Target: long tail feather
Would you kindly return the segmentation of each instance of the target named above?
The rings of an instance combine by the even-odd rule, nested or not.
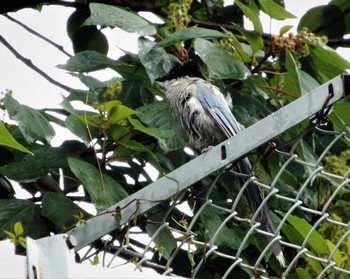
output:
[[[264,198],[263,193],[260,187],[254,183],[250,183],[245,190],[245,195],[248,201],[249,206],[250,206],[253,213],[257,211],[259,207],[262,203]],[[264,205],[259,215],[259,221],[264,229],[271,234],[275,234],[277,227],[275,223],[272,218],[267,205]],[[252,176],[252,169],[249,159],[245,158],[238,162],[237,162],[235,167],[238,172],[244,174],[248,176]],[[279,262],[283,268],[285,265],[285,261],[281,247],[280,243],[277,241],[275,241],[272,246],[272,251]],[[244,184],[246,182],[247,178],[240,177],[240,183]],[[268,241],[272,241],[273,237],[266,236]]]

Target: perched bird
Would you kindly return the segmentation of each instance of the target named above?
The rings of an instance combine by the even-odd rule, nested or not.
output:
[[[204,149],[218,144],[229,138],[234,136],[241,131],[242,127],[236,120],[231,111],[229,103],[217,87],[206,81],[200,78],[186,76],[162,82],[166,92],[166,97],[173,111],[180,121],[182,126],[187,132],[190,138],[191,144],[198,148]],[[255,213],[263,200],[263,193],[260,187],[254,183],[250,183],[245,190],[245,195],[252,211]],[[276,226],[266,205],[260,210],[259,219],[263,228],[271,234],[275,234],[276,230]],[[245,183],[247,179],[253,175],[252,167],[247,157],[235,162],[235,170],[240,173],[244,174],[244,177],[240,177],[240,183]],[[280,243],[277,240],[272,246],[272,251],[282,266],[286,265]],[[266,237],[270,242],[273,237]]]

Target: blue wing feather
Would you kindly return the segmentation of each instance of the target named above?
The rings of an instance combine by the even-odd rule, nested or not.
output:
[[[241,130],[240,125],[235,118],[229,108],[225,100],[220,96],[214,94],[211,89],[212,85],[200,81],[196,83],[196,88],[197,90],[196,95],[198,99],[201,103],[203,107],[211,116],[217,123],[228,138],[233,136],[237,134]]]

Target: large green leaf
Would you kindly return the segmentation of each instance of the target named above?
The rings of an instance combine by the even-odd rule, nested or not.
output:
[[[347,135],[345,136],[350,137],[350,131],[349,126],[347,129],[343,130],[345,123],[347,123],[350,119],[350,113],[349,115],[350,107],[350,103],[348,102],[339,102],[335,104],[334,103],[332,111],[327,115],[327,118],[331,121],[335,131],[342,131]]]
[[[210,241],[215,234],[216,234],[218,229],[221,225],[224,219],[224,217],[220,211],[213,207],[207,206],[201,213],[200,217],[205,227],[205,231],[206,241]],[[214,243],[219,246],[222,245],[230,247],[232,249],[237,249],[241,246],[243,239],[245,235],[242,229],[238,226],[229,226],[225,225],[227,226],[222,227],[219,234],[216,239]],[[247,248],[248,243],[243,246]]]
[[[42,201],[42,215],[48,219],[55,224],[57,232],[64,232],[76,223],[77,223],[77,219],[75,219],[73,215],[79,215],[79,211],[77,206],[68,198],[62,194],[52,192],[48,192],[44,194]]]
[[[329,252],[328,246],[326,241],[317,231],[313,231],[313,232],[309,237],[307,241],[307,242],[315,253],[316,253],[320,256],[327,255]],[[289,215],[287,219],[290,224],[295,228],[302,237],[304,240],[306,237],[312,229],[313,227],[304,219],[291,215]],[[283,217],[285,214],[280,212],[280,213]],[[294,244],[293,239],[289,239],[293,242]]]
[[[75,154],[68,149],[55,147],[51,147],[45,146],[33,152],[33,155],[28,155],[24,157],[21,161],[17,162],[13,162],[6,165],[0,167],[0,173],[10,179],[20,182],[31,182],[44,177],[49,173],[53,171],[58,171],[58,169],[68,166],[67,161],[67,156],[75,156]]]
[[[37,140],[41,140],[45,142],[49,142],[55,134],[54,130],[47,119],[38,111],[25,105],[22,105],[17,101],[9,95],[5,95],[4,102],[5,107],[8,112],[10,117],[16,121],[24,137],[28,143],[32,143]]]
[[[106,109],[106,111],[108,114],[108,118],[111,123],[119,123],[120,121],[125,119],[132,115],[134,115],[138,113],[138,112],[132,109],[121,104],[121,102],[116,100],[112,100],[114,101],[110,101],[104,104]]]
[[[161,77],[167,74],[174,66],[174,65],[179,63],[179,60],[173,55],[167,53],[164,48],[158,47],[154,47],[156,43],[145,38],[139,38],[139,52],[138,54],[140,58],[141,62],[145,68],[151,81],[153,81],[157,78]]]
[[[272,18],[280,20],[283,20],[289,18],[295,18],[297,17],[287,11],[281,6],[276,3],[272,0],[258,0],[258,1],[261,6],[263,11]]]
[[[115,181],[110,177],[104,174],[100,174],[100,172],[92,165],[84,161],[74,158],[69,158],[68,161],[70,168],[77,178],[78,177],[89,194],[92,201],[96,208],[98,212],[101,212],[128,196],[127,192]]]
[[[116,60],[111,59],[104,55],[98,52],[94,51],[84,51],[78,53],[73,57],[68,60],[66,64],[62,65],[58,65],[58,67],[69,71],[82,73],[95,71],[107,68],[111,68],[116,71],[126,79],[135,80],[142,80],[145,84],[149,83],[149,79],[147,73],[142,65],[138,56],[130,53],[123,56]]]
[[[241,9],[244,14],[253,24],[255,31],[256,31],[260,34],[264,33],[263,32],[263,27],[260,20],[259,16],[254,10],[249,7],[245,5],[241,2],[237,0],[235,0],[235,2],[234,3]]]
[[[97,25],[113,27],[118,27],[128,32],[135,33],[144,36],[150,35],[154,35],[157,31],[154,25],[151,24],[141,17],[135,14],[119,8],[109,5],[97,3],[91,3],[89,6],[91,13],[90,17],[85,21],[84,25]]]
[[[307,37],[305,37],[304,40],[310,47],[310,55],[314,58],[312,59],[317,59],[328,65],[330,65],[340,70],[344,71],[350,69],[350,62],[341,57],[335,50],[331,48],[326,45],[315,40]]]
[[[31,201],[27,200],[15,199],[0,199],[0,238],[4,238],[3,230],[12,231],[15,223],[20,221],[23,226],[24,230],[24,235],[31,237],[35,239],[45,236],[49,235],[49,230],[45,224],[40,212],[40,207]]]
[[[0,141],[0,145],[9,147],[10,148],[16,149],[23,152],[29,153],[31,154],[32,152],[16,141],[13,137],[8,131],[2,121],[0,121],[0,136],[1,134]]]
[[[177,246],[176,240],[169,229],[165,227],[156,235],[155,239],[155,243],[157,246],[159,252],[165,259],[169,259],[172,253],[172,252]],[[147,224],[146,227],[147,232],[150,237],[153,237],[154,234],[158,229],[160,225],[156,224]]]
[[[253,51],[256,52],[264,47],[264,42],[261,35],[258,33],[254,31],[248,31],[236,24],[232,23],[240,32],[245,38],[248,42]]]
[[[155,97],[152,93],[146,86],[148,84],[145,84],[136,80],[124,80],[122,83],[122,90],[118,98],[123,104],[131,108],[135,109],[139,107],[147,104],[152,103],[155,101]]]
[[[341,57],[335,50],[331,48],[326,45],[314,40],[310,38],[304,38],[305,43],[309,45],[310,49],[310,55],[301,59],[300,62],[302,63],[303,69],[319,82],[324,83],[338,75],[344,73],[348,69],[350,69],[350,62]]]
[[[116,66],[117,62],[116,61],[109,58],[105,55],[95,51],[83,51],[78,53],[74,56],[69,59],[66,64],[62,65],[58,65],[58,67],[69,71],[76,72],[89,72],[104,69],[108,67]]]
[[[195,39],[201,38],[205,39],[218,38],[222,38],[227,36],[223,33],[215,30],[197,27],[189,27],[191,28],[186,28],[175,32],[168,35],[167,36],[163,41],[160,42],[155,46],[160,47],[164,47],[172,45],[177,42],[187,41],[187,40],[191,39]]]
[[[248,78],[251,74],[248,68],[239,60],[230,54],[222,50],[214,44],[206,40],[202,39],[196,39],[194,45],[195,50],[197,54],[207,65],[209,70],[209,74],[211,78],[224,79],[232,79],[243,80]]]
[[[325,35],[330,39],[343,38],[344,35],[350,32],[350,2],[347,0],[335,0],[337,1],[332,1],[327,5],[318,6],[311,9],[306,12],[306,13],[301,19],[298,26],[298,30],[306,27],[307,28],[317,34],[321,34]]]
[[[286,49],[285,53],[286,57],[286,68],[287,72],[284,76],[284,81],[283,90],[297,96],[301,96],[302,92],[301,83],[301,78],[299,73],[299,69],[294,58],[292,54],[289,50]]]
[[[182,128],[179,124],[179,121],[171,114],[169,110],[169,106],[164,102],[156,102],[139,108],[138,111],[142,113],[139,115],[139,119],[149,127],[154,128],[165,130],[172,130],[173,132],[169,137],[164,140],[159,141],[162,149],[166,152],[182,148],[188,143],[188,139]]]
[[[310,75],[304,71],[300,69],[299,70],[299,75],[301,79],[301,84],[302,94],[305,94],[320,86],[321,84]]]
[[[85,123],[78,117],[74,115],[69,115],[65,120],[65,125],[67,129],[77,136],[87,144],[89,144],[91,140],[87,129]],[[90,132],[91,134],[91,129]]]
[[[115,153],[119,155],[120,156],[121,155],[120,150],[128,152],[131,155],[133,155],[141,153],[145,154],[145,156],[148,162],[155,167],[156,170],[162,175],[165,173],[163,169],[159,163],[155,153],[153,153],[148,147],[137,141],[131,140],[125,143],[121,143],[123,144],[115,150]]]

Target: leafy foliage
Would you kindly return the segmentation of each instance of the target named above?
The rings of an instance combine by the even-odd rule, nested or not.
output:
[[[164,24],[154,24],[135,13],[145,6],[122,6],[94,3],[85,6],[86,1],[75,1],[85,9],[77,9],[67,21],[67,31],[76,52],[61,68],[68,71],[87,86],[88,90],[71,90],[62,103],[57,117],[50,113],[50,109],[36,110],[18,102],[8,93],[0,100],[1,108],[16,125],[0,122],[0,218],[1,238],[11,237],[14,242],[22,244],[22,234],[35,238],[63,232],[93,216],[85,212],[75,200],[90,202],[99,213],[152,182],[146,166],[151,164],[161,177],[191,159],[182,149],[187,145],[187,138],[165,102],[163,89],[155,80],[166,75],[178,64],[188,65],[193,63],[199,66],[202,76],[210,80],[234,99],[234,113],[243,124],[248,126],[350,68],[350,63],[339,56],[327,43],[327,39],[341,38],[349,32],[349,1],[334,0],[328,5],[309,10],[300,21],[298,34],[284,36],[291,26],[282,27],[279,35],[264,34],[260,16],[261,11],[278,20],[295,17],[278,3],[284,1],[260,0],[235,1],[234,5],[224,6],[222,1],[163,1],[141,1],[154,7],[153,12],[163,19]],[[108,40],[100,30],[107,27],[116,28],[139,34],[139,53],[126,53],[116,60],[107,57]],[[201,214],[195,229],[198,237],[204,241],[215,233],[225,216],[207,207]],[[310,230],[313,220],[299,216],[288,216],[289,225],[283,228],[283,235],[295,243],[301,243]],[[307,177],[308,169],[291,164],[282,174],[279,189],[286,196],[298,190],[298,181]],[[219,245],[227,249],[237,250],[247,230],[231,222],[225,226],[218,237]],[[311,208],[321,208],[329,197],[328,182],[315,180],[304,198]],[[266,183],[272,182],[285,160],[272,155],[262,161],[257,168],[262,181]],[[297,152],[300,157],[314,160],[326,144],[314,134],[303,141]],[[155,241],[161,258],[169,259],[178,245],[169,230],[163,229]],[[314,254],[321,255],[332,250],[336,243],[326,237],[323,229],[313,233],[308,242]],[[227,201],[236,194],[231,181],[223,179],[211,191],[216,202],[228,207]],[[336,105],[329,117],[328,129],[336,130],[348,119],[349,103],[343,102]],[[350,222],[348,193],[343,192],[335,202],[334,214],[344,222]],[[55,134],[52,123],[58,124],[73,133],[78,139],[65,141],[59,146],[54,147],[49,143]],[[307,269],[297,265],[292,278],[311,278],[321,267],[308,258]],[[256,251],[263,249],[259,237],[252,238],[243,253],[245,257],[256,257]],[[89,73],[106,68],[114,70],[116,78],[106,82],[92,77]],[[302,123],[277,139],[278,143],[286,142],[302,132],[308,123]],[[18,183],[33,196],[27,200],[18,199],[14,196],[13,183]],[[280,277],[281,269],[274,264],[272,259],[266,259],[269,274]],[[330,156],[325,161],[328,168],[335,161],[334,168],[344,169],[344,161]],[[158,228],[157,224],[143,224],[135,220],[143,231],[152,235]],[[185,256],[179,253],[181,263],[194,265],[196,260],[190,252]],[[213,179],[209,177],[191,189],[195,195]],[[332,148],[337,155],[349,148],[344,142]],[[253,23],[254,31],[244,30],[243,16]],[[340,255],[336,252],[333,259],[341,265],[350,255]],[[207,277],[222,276],[222,270],[207,270]],[[272,204],[273,208],[281,210],[280,217],[287,208],[287,204]],[[81,184],[83,189],[81,197],[73,198],[71,194],[76,192]],[[244,203],[241,209],[243,215],[250,214]],[[76,106],[77,101],[86,104],[82,110]],[[239,277],[249,272],[236,269]],[[191,204],[195,214],[200,205]],[[164,8],[169,10],[167,16],[162,12]],[[206,259],[215,264],[216,258]],[[180,8],[183,13],[174,13]],[[183,271],[174,269],[179,274]]]

